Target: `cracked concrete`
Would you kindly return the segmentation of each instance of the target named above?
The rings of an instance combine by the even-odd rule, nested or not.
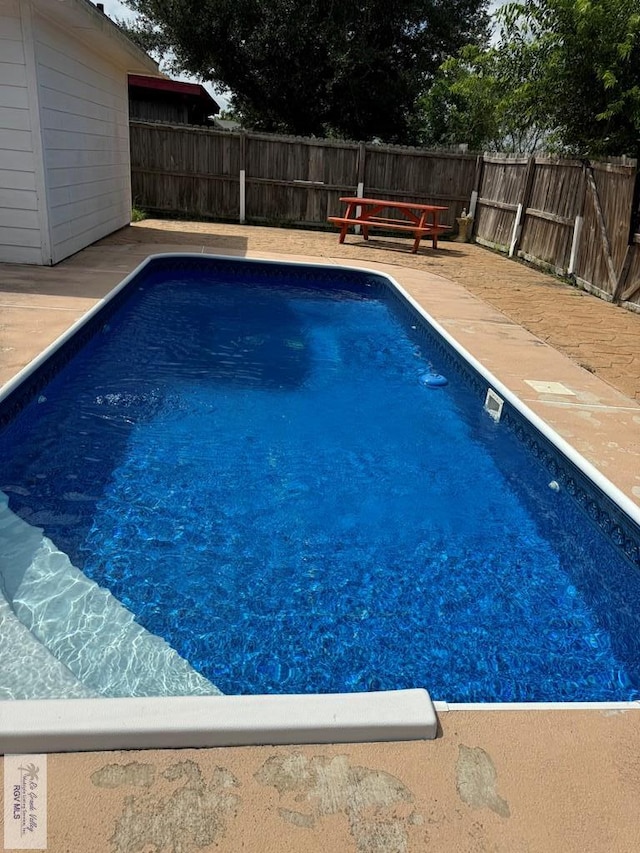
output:
[[[98,769],[90,777],[93,784],[99,787],[122,788],[126,792],[122,800],[122,812],[115,818],[112,835],[109,840],[114,853],[143,853],[150,849],[166,849],[181,853],[219,844],[226,834],[229,821],[236,817],[241,801],[235,790],[240,784],[227,769],[216,766],[204,773],[194,760],[185,760],[171,764],[158,775],[153,765],[136,762],[121,766],[110,764]],[[141,787],[151,789],[142,793],[131,793],[130,789]]]
[[[470,748],[460,743],[458,761],[456,766],[457,788],[461,800],[474,808],[489,808],[501,817],[510,818],[510,810],[507,801],[500,797],[496,791],[497,775],[495,767],[489,755],[481,748]]]
[[[637,711],[452,711],[440,713],[441,733],[435,741],[420,742],[119,752],[50,755],[48,761],[48,852],[53,853],[352,853],[437,853],[456,851],[551,853],[635,853],[640,830],[637,802],[640,796],[640,729]]]
[[[398,804],[415,802],[413,795],[400,780],[389,774],[364,767],[351,765],[347,756],[339,755],[331,759],[317,755],[310,759],[298,752],[270,757],[254,776],[260,784],[274,786],[280,795],[300,804],[302,811],[279,808],[279,813],[292,824],[314,828],[323,817],[340,814],[345,816],[358,853],[405,853],[408,849],[408,826],[421,824],[421,817],[412,810],[404,815]]]

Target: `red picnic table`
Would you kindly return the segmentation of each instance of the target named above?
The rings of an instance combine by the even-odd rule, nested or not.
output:
[[[438,234],[450,230],[450,226],[442,225],[438,222],[439,213],[448,209],[447,207],[410,202],[399,202],[394,200],[352,197],[343,197],[339,200],[347,205],[344,217],[330,216],[328,221],[340,226],[339,244],[343,244],[348,228],[360,225],[362,228],[364,239],[368,240],[369,228],[377,228],[413,232],[415,240],[411,252],[416,254],[422,237],[429,235],[432,239],[432,246],[436,250]],[[397,211],[403,218],[394,218],[388,215],[380,215],[385,211]]]

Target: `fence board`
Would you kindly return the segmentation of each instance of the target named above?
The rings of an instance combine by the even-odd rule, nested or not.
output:
[[[618,270],[622,264],[628,243],[629,229],[632,208],[635,178],[635,168],[626,166],[614,166],[610,164],[597,164],[593,166],[595,182],[597,186],[604,219],[610,241],[614,266]]]
[[[535,259],[563,274],[568,270],[575,218],[579,214],[582,201],[582,163],[552,160],[547,158],[543,162],[536,159],[533,178],[523,225],[519,255],[527,259]]]
[[[621,296],[622,303],[635,310],[640,311],[640,235],[636,235],[634,242],[630,247],[631,257],[631,261],[628,274],[626,281],[626,286]]]
[[[447,206],[448,210],[441,217],[442,223],[453,226],[456,218],[469,203],[474,184],[477,158],[473,155],[440,152],[436,153],[413,148],[367,145],[364,175],[364,194],[375,197]]]
[[[239,194],[238,190],[240,157],[240,144],[239,135],[215,133],[208,129],[183,126],[130,122],[132,196],[135,204],[153,211],[191,214],[201,216],[225,218],[237,218],[239,211]]]
[[[353,143],[340,143],[291,137],[271,137],[263,135],[246,134],[246,148],[247,216],[249,220],[324,226],[331,212],[340,208],[339,196],[355,193],[358,162],[358,145]]]
[[[475,236],[478,241],[507,251],[511,243],[517,208],[521,200],[526,178],[528,158],[514,158],[486,156],[483,170],[481,187],[476,212]]]
[[[340,196],[356,194],[359,183],[363,183],[364,193],[399,200],[439,204],[449,208],[441,221],[452,226],[464,207],[468,207],[477,163],[476,156],[462,153],[428,152],[420,149],[244,132],[232,133],[194,127],[131,122],[132,188],[136,203],[152,211],[175,212],[225,219],[239,217],[239,171],[243,168],[246,189],[245,214],[247,221],[283,223],[327,227],[327,216],[341,211]]]

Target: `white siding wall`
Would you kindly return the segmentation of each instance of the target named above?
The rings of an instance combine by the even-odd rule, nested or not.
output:
[[[35,139],[32,131],[27,70],[22,28],[18,2],[0,2],[0,261],[19,263],[43,263],[43,254],[38,207],[37,180],[37,156],[34,152]]]
[[[124,69],[119,69],[42,18],[35,18],[34,29],[40,109],[40,116],[53,262],[60,260],[130,222],[131,206],[127,77]]]

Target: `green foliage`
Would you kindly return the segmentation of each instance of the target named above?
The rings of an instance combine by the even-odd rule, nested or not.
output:
[[[540,143],[542,131],[531,108],[539,103],[533,82],[528,79],[529,60],[523,56],[517,58],[511,46],[509,53],[503,48],[480,49],[474,46],[468,46],[443,64],[435,84],[419,103],[423,118],[421,137],[423,144],[452,146],[464,143],[472,150],[495,150],[521,152],[533,151]]]
[[[525,31],[514,27],[509,16],[511,6],[497,13],[502,35],[495,44],[484,49],[473,46],[465,47],[441,66],[435,85],[421,101],[423,131],[422,138],[425,144],[433,145],[466,143],[472,150],[496,150],[526,153],[534,151],[544,142],[548,144],[552,133],[546,101],[544,71],[547,56],[545,46]]]
[[[531,108],[538,103],[540,95],[535,77],[531,78],[529,73],[533,64],[528,45],[509,44],[484,50],[469,45],[443,64],[435,84],[419,104],[423,113],[422,141],[428,145],[458,145],[464,142],[472,150],[507,151],[526,153],[537,150],[544,136],[544,130]]]
[[[230,106],[228,108],[221,110],[217,117],[222,120],[241,122],[242,116],[235,110]]]
[[[137,222],[145,220],[147,217],[147,213],[143,209],[136,207],[138,206],[133,206],[131,216],[131,222]]]
[[[524,3],[512,3],[504,9],[504,19],[508,32],[531,41],[541,58],[540,73],[549,125],[556,135],[560,147],[570,153],[598,155],[640,154],[640,6],[637,0],[528,0]]]
[[[496,45],[484,50],[465,48],[442,65],[435,85],[422,101],[424,142],[452,144],[466,142],[472,147],[528,152],[541,145],[567,154],[599,156],[629,154],[640,155],[640,5],[638,0],[528,0],[506,4],[497,14],[500,32]]]
[[[415,139],[414,107],[417,99],[434,77],[440,63],[466,43],[475,42],[486,33],[485,0],[337,0],[125,0],[141,16],[128,33],[146,49],[165,57],[171,52],[174,70],[184,71],[234,92],[231,107],[249,128],[309,135],[327,135],[408,143]]]

